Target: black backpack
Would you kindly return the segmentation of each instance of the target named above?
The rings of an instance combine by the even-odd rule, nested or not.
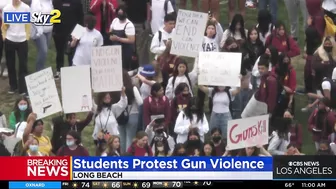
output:
[[[120,125],[124,125],[128,123],[129,117],[129,113],[128,106],[127,106],[124,111],[120,114],[120,116],[116,119],[118,124]]]
[[[227,93],[229,100],[229,110],[232,116],[232,99],[229,89],[230,91],[231,87],[227,87],[223,90]],[[213,102],[213,98],[216,92],[215,89],[212,91],[211,97],[209,99],[209,109],[210,113],[212,112]]]

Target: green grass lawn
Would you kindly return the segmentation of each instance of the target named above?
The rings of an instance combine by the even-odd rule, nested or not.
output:
[[[306,124],[309,114],[300,112],[300,109],[306,105],[307,101],[306,97],[296,96],[296,118],[299,122],[299,123],[303,124],[304,138],[303,152],[307,154],[314,154],[315,152],[314,146],[309,133],[308,133]],[[17,95],[7,95],[8,85],[8,79],[2,79],[0,82],[0,110],[8,117],[13,108]],[[93,126],[92,124],[83,131],[82,136],[83,144],[88,148],[91,155],[95,154],[94,153],[94,147],[92,137]],[[301,87],[303,84],[303,72],[304,60],[300,57],[296,57],[292,62],[295,67],[297,72],[297,77],[298,83]],[[31,40],[29,43],[29,63],[28,61],[29,72],[32,73],[35,71],[36,49],[33,42]],[[247,10],[246,19],[246,27],[249,28],[256,24],[257,10]],[[48,54],[47,65],[52,67],[54,71],[56,64],[55,61],[56,55],[54,46],[53,41]],[[221,22],[224,29],[226,29],[228,25],[227,6],[226,2],[221,4]],[[283,1],[279,1],[278,18],[286,23],[288,23],[287,13]],[[44,119],[45,125],[45,134],[51,137],[51,120],[52,116],[51,116]],[[303,49],[304,35],[303,28],[301,27],[300,36],[300,43],[301,49]],[[84,118],[87,114],[79,114],[79,118]],[[60,81],[56,81],[59,90]],[[193,60],[189,62],[192,64]],[[67,62],[64,64],[67,65]]]

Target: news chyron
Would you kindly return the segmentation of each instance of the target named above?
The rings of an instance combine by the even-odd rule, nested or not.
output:
[[[307,156],[303,155],[301,156],[273,156],[273,179],[276,180],[335,180],[336,176],[336,161],[335,156]]]

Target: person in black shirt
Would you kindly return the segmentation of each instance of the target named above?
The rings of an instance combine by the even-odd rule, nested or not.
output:
[[[149,24],[150,24],[151,19],[150,4],[150,0],[123,0],[127,8],[126,13],[127,11],[127,18],[134,24],[136,33],[136,48],[140,66],[142,66],[149,63],[149,47],[150,43],[149,34],[151,33]]]

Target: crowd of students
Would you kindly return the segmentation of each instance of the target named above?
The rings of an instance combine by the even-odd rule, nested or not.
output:
[[[289,13],[290,33],[283,22],[276,19],[276,2],[270,1],[270,12],[263,0],[259,0],[259,9],[255,27],[245,28],[245,12],[241,6],[241,13],[235,14],[232,10],[235,1],[229,0],[230,25],[226,28],[219,23],[219,1],[210,1],[202,12],[209,12],[209,19],[205,31],[201,52],[241,52],[241,87],[220,86],[201,86],[197,84],[199,72],[197,58],[191,70],[189,60],[170,53],[178,7],[185,9],[185,1],[181,1],[179,7],[174,0],[167,1],[163,0],[153,1],[126,0],[121,4],[114,0],[91,0],[89,13],[85,15],[81,0],[34,0],[28,5],[20,0],[13,0],[2,8],[3,12],[39,11],[48,13],[53,9],[60,9],[62,22],[53,26],[38,26],[27,24],[13,24],[1,23],[2,36],[1,43],[4,47],[10,87],[9,94],[19,93],[21,97],[17,100],[9,117],[9,125],[2,113],[0,125],[13,129],[14,133],[2,135],[1,155],[32,156],[88,156],[89,152],[82,142],[82,132],[93,120],[92,140],[96,148],[94,155],[101,156],[258,156],[285,155],[301,155],[303,129],[308,129],[312,134],[318,155],[335,155],[336,127],[336,92],[336,63],[335,33],[327,33],[328,24],[325,15],[333,21],[336,13],[336,2],[327,0],[313,0],[299,1],[304,17],[308,21],[304,23],[306,39],[304,52],[298,45],[298,34],[297,13],[293,13],[292,1],[285,1],[291,9]],[[28,73],[28,43],[30,39],[35,42],[38,53],[36,59],[36,72],[44,68],[51,36],[54,40],[56,49],[56,68],[54,79],[60,79],[60,70],[64,65],[64,53],[68,56],[69,66],[90,65],[92,48],[97,46],[122,45],[123,88],[120,92],[105,92],[97,94],[93,107],[84,120],[78,120],[75,112],[52,118],[52,139],[44,134],[44,121],[37,119],[31,108],[24,78]],[[231,150],[226,145],[228,120],[244,118],[246,108],[251,100],[265,103],[270,117],[270,136],[268,145]],[[306,94],[312,102],[301,110],[312,110],[306,128],[295,121],[295,96],[298,92]],[[305,88],[298,90],[297,85],[296,71],[291,61],[301,53],[306,60],[304,74]],[[79,40],[70,35],[76,24],[82,25],[87,29]],[[17,53],[19,60],[19,72],[16,76],[15,57]],[[210,118],[206,117],[205,103],[208,98]],[[196,0],[192,0],[193,10],[198,10]],[[150,61],[150,53],[156,56]],[[209,1],[202,0],[204,5]]]

